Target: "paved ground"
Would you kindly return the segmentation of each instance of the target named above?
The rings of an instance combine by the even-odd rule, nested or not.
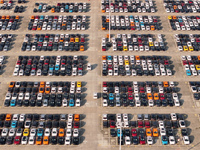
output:
[[[101,114],[106,113],[127,113],[131,114],[148,113],[169,113],[173,112],[178,113],[184,113],[188,114],[189,127],[191,130],[191,144],[188,146],[184,146],[181,142],[179,145],[171,146],[161,146],[161,143],[159,142],[152,146],[144,145],[146,146],[122,146],[122,149],[141,149],[141,150],[153,148],[157,150],[161,148],[166,150],[171,149],[180,150],[189,149],[196,150],[200,148],[199,140],[200,136],[200,128],[198,116],[200,113],[199,104],[194,102],[192,95],[189,89],[188,81],[194,80],[198,81],[200,77],[186,77],[185,72],[182,66],[180,56],[183,55],[199,55],[199,52],[179,52],[176,47],[173,36],[174,34],[183,33],[181,31],[172,31],[166,17],[171,14],[165,13],[162,0],[156,0],[158,11],[152,15],[160,16],[161,21],[163,28],[161,31],[153,31],[155,32],[147,31],[151,34],[158,34],[160,33],[165,35],[166,41],[169,48],[166,52],[114,52],[110,50],[106,52],[101,52],[101,38],[106,36],[109,31],[101,31],[101,16],[107,14],[102,14],[100,8],[101,7],[100,0],[76,0],[76,2],[90,2],[90,12],[79,14],[90,16],[90,21],[89,30],[83,31],[38,31],[27,31],[28,23],[31,15],[37,15],[32,13],[35,2],[45,2],[50,4],[54,4],[58,2],[70,2],[70,0],[59,0],[55,1],[51,0],[42,1],[36,0],[31,0],[26,4],[28,7],[26,12],[22,13],[23,18],[20,27],[19,31],[1,31],[0,34],[9,33],[16,34],[17,36],[12,49],[7,52],[1,52],[1,55],[8,56],[5,71],[0,78],[1,85],[0,86],[1,90],[0,101],[1,108],[0,109],[0,113],[78,113],[86,115],[84,120],[85,124],[84,126],[85,130],[82,139],[83,143],[78,146],[70,146],[69,148],[74,150],[81,149],[94,150],[117,149],[120,147],[111,145],[107,137],[101,129]],[[175,107],[171,108],[159,108],[155,107],[151,108],[104,108],[101,105],[100,99],[98,100],[93,100],[92,96],[93,92],[101,92],[101,85],[102,81],[148,81],[175,81],[179,82],[181,97],[182,106],[179,108]],[[7,88],[7,84],[11,81],[86,81],[86,104],[80,108],[12,108],[7,108],[3,107],[3,101]],[[12,75],[15,64],[19,55],[88,55],[88,60],[95,68],[82,77],[47,77],[24,77],[13,77]],[[101,55],[162,55],[171,56],[174,65],[175,75],[170,77],[101,77]],[[66,33],[70,34],[74,33],[89,34],[89,49],[84,52],[52,52],[48,53],[44,52],[21,52],[21,47],[24,36],[26,33],[33,34],[37,33],[39,34],[46,33],[59,34]],[[36,146],[16,146],[2,146],[4,150],[12,149],[16,150],[18,147],[23,150],[29,150]],[[37,149],[47,149],[55,150],[60,149],[60,150],[68,148],[64,146],[37,146]],[[111,31],[111,34],[123,33],[142,34],[146,34],[146,31]],[[0,15],[13,15],[13,11],[6,11],[0,10]],[[137,14],[125,13],[127,14],[114,13],[117,15],[150,15],[143,13]],[[184,33],[197,33],[200,34],[200,31],[185,31]],[[59,13],[45,13],[45,15],[59,15]],[[197,14],[179,14],[176,15],[199,15]],[[40,13],[36,14],[40,16]],[[75,14],[73,13],[69,15]]]

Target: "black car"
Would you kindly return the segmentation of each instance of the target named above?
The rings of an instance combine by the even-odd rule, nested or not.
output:
[[[75,145],[79,145],[79,137],[73,137],[73,144]]]

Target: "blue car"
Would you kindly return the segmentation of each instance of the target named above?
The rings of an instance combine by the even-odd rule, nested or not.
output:
[[[129,16],[130,19],[134,19],[132,15]]]
[[[168,140],[167,136],[162,136],[161,138],[163,146],[164,145],[168,145]]]
[[[112,60],[112,56],[107,56],[107,60]]]
[[[144,26],[144,22],[140,22],[140,25],[143,26]]]
[[[65,9],[69,9],[69,6],[67,5],[66,4]]]
[[[186,74],[187,76],[191,76],[191,71],[190,70],[186,70]]]
[[[114,96],[113,93],[110,93],[109,96],[109,100],[114,100]]]
[[[43,131],[45,131],[41,128],[40,128],[38,129],[37,130],[37,136],[43,136]]]
[[[42,5],[39,5],[38,9],[41,10],[42,9]]]
[[[74,107],[75,103],[74,105],[74,100],[72,99],[69,100],[69,105],[70,107]]]
[[[12,99],[10,103],[10,106],[14,107],[15,105],[16,107],[16,100],[14,99]]]
[[[60,66],[59,68],[59,65],[55,65],[55,70],[59,70]]]
[[[11,126],[11,128],[16,128],[17,126],[17,121],[12,121]]]
[[[120,137],[120,129],[117,129],[117,136]],[[123,132],[121,130],[121,136],[123,136]]]
[[[43,14],[42,16],[41,14],[40,19],[43,20],[44,18]]]
[[[49,70],[54,70],[54,65],[52,64],[50,65],[49,66]]]
[[[44,38],[39,38],[39,42],[43,42],[44,40]]]

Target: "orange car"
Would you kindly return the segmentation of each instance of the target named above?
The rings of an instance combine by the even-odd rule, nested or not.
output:
[[[172,7],[175,9],[177,9],[177,6],[175,5]]]
[[[154,93],[154,100],[159,100],[159,94],[158,93]]]
[[[102,60],[107,60],[106,56],[102,56]]]
[[[198,60],[200,60],[200,54],[198,57]]]
[[[55,8],[52,8],[51,11],[53,14],[55,12]]]
[[[64,137],[65,135],[65,130],[62,128],[60,128],[59,131],[59,137]]]
[[[44,136],[43,140],[43,144],[46,145],[50,144],[49,143],[49,137],[48,136]]]
[[[9,14],[7,17],[6,15],[6,19],[10,19],[10,18]]]
[[[5,120],[6,121],[10,121],[12,119],[12,115],[11,114],[7,114]]]
[[[75,114],[74,117],[74,121],[80,121],[80,115],[79,114]]]
[[[158,129],[157,128],[153,128],[153,137],[158,137],[159,136]]]
[[[102,30],[105,30],[106,29],[105,26],[102,26]]]
[[[64,42],[64,39],[62,38],[60,38],[60,42]]]
[[[14,18],[18,20],[18,19],[21,17],[17,16]]]
[[[84,46],[82,44],[80,47],[80,51],[84,51]]]
[[[150,26],[152,31],[154,31],[155,30],[155,26],[153,25]]]
[[[46,87],[45,89],[45,93],[48,94],[50,93],[50,87]]]
[[[152,136],[152,133],[150,128],[147,128],[146,131],[146,136]]]
[[[70,38],[70,42],[74,42],[76,40],[74,38]]]
[[[37,136],[36,139],[36,145],[41,145],[42,143],[42,137],[41,136]]]
[[[37,30],[41,30],[43,28],[39,25],[37,28]]]
[[[14,80],[13,82],[12,80],[9,85],[10,88],[13,88],[15,84]]]
[[[42,87],[39,88],[39,93],[44,93],[44,88]]]
[[[174,18],[172,19],[177,19],[177,17],[175,16],[171,16]]]
[[[136,61],[137,60],[140,60],[140,56],[135,56]]]
[[[152,94],[151,93],[147,93],[147,96],[148,100],[152,100]]]
[[[169,87],[169,83],[166,81],[163,82],[164,87]]]
[[[0,3],[3,4],[4,2],[4,0],[1,0]]]
[[[135,26],[134,22],[132,22],[130,23],[132,27]]]
[[[7,16],[2,16],[1,20],[2,19],[5,19],[6,17]]]
[[[62,26],[66,26],[66,22],[62,22]]]
[[[35,19],[35,16],[31,16],[31,19]]]
[[[40,87],[45,87],[45,82],[41,81],[40,83]]]

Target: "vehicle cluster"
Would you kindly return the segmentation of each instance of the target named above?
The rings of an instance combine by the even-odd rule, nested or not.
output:
[[[19,28],[19,25],[21,20],[19,16],[11,16],[7,15],[9,16],[0,16],[0,30],[5,30],[3,31],[8,30],[15,30]]]
[[[76,55],[72,56],[19,56],[16,64],[14,70],[13,75],[16,76],[33,76],[37,75],[38,76],[45,76],[49,75],[50,76],[54,75],[57,76],[66,76],[64,75],[71,76],[82,76],[83,74],[83,67],[85,63],[85,57],[83,56],[79,56]]]
[[[14,10],[14,13],[23,13],[24,12],[26,7],[21,5],[22,6],[16,6]]]
[[[78,114],[0,114],[0,145],[6,145],[4,144],[11,145],[13,144],[18,145],[28,145],[26,144],[33,145],[50,145],[48,144],[54,145],[58,144],[59,145],[79,145],[80,137],[79,131],[81,130],[80,122],[81,124],[80,115]]]
[[[0,73],[1,75],[2,70],[4,67],[5,60],[5,56],[0,56]]]
[[[174,37],[177,44],[178,50],[181,51],[199,51],[200,49],[200,35],[198,34],[175,34]]]
[[[157,35],[157,39],[155,35],[151,34],[117,34],[117,36],[111,38],[112,47],[113,51],[163,51],[167,50],[166,43],[164,42],[163,35],[159,34]],[[105,51],[109,49],[109,46],[107,46],[109,41],[108,38],[102,38],[102,51]]]
[[[85,40],[86,36],[83,34],[33,34],[35,35],[30,34],[26,34],[24,38],[24,41],[21,50],[24,51],[84,51],[85,49]]]
[[[189,81],[190,88],[193,93],[193,96],[195,100],[200,100],[200,82],[198,81],[191,81],[190,83]]]
[[[179,1],[175,0],[163,0],[164,2],[164,6],[167,13],[196,13],[198,12],[199,14],[200,10],[200,1],[194,0],[186,0],[182,1],[184,0]]]
[[[191,75],[195,76],[200,75],[200,56],[194,56],[186,55],[188,56],[183,56],[181,57],[184,69],[185,69],[186,73],[187,76],[191,76]]]
[[[177,135],[177,130],[181,132],[182,140],[183,138],[183,143],[186,145],[190,144],[189,133],[186,123],[185,116],[182,114],[170,113],[172,114],[138,114],[137,116],[137,120],[131,121],[129,118],[129,114],[104,114],[102,115],[103,125],[104,128],[110,128],[110,136],[113,137],[117,137],[118,139],[118,144],[120,144],[120,135],[121,137],[121,145],[132,145],[130,144],[136,145],[140,144],[141,145],[146,145],[144,144],[152,145],[156,143],[158,138],[161,137],[162,145],[175,145],[177,142],[176,133]]]
[[[102,16],[102,30],[108,30],[109,28],[109,20],[110,22],[111,30],[145,30],[149,31],[160,30],[161,28],[161,23],[159,23],[160,21],[157,16],[127,16],[129,15],[123,16],[116,16],[112,15],[110,19],[108,14],[107,16]]]
[[[46,107],[50,106],[51,107],[56,107],[54,106],[61,107],[61,106],[65,107],[69,106],[70,107],[75,107],[73,106],[80,107],[81,105],[81,100],[82,86],[80,81],[78,82],[29,82],[11,81],[9,85],[7,93],[5,97],[4,106],[7,107],[16,107],[16,106],[20,107],[24,106],[25,107],[31,106],[32,107],[42,107],[40,106]]]
[[[126,107],[130,106],[131,107],[149,106],[151,107],[156,106],[160,107],[161,106],[165,107],[168,106],[180,106],[180,103],[178,94],[178,90],[173,81],[167,82],[169,81],[159,82],[148,82],[150,81],[144,82],[136,82],[132,81],[134,82],[103,82],[103,86],[102,92],[103,90],[102,96],[103,102],[102,102],[104,107],[110,106],[111,107],[115,107],[113,106],[119,107],[123,106]]]
[[[60,13],[58,12],[65,13],[63,12],[70,13],[76,12],[80,13],[83,12],[87,12],[87,5],[89,4],[85,3],[57,3],[56,7],[55,5],[49,5],[46,3],[35,3],[35,6],[38,8],[34,8],[33,11],[34,12],[40,12],[40,13],[42,12],[43,13],[51,11],[51,13],[56,13],[54,12]]]
[[[8,1],[1,0],[0,3],[0,4],[4,4],[2,5],[0,5],[0,10],[8,10],[12,9],[13,4],[13,0],[6,0]]]
[[[56,16],[40,15],[42,16],[31,16],[30,22],[29,22],[28,26],[28,30],[85,30],[87,29],[87,25],[88,21],[86,16],[85,15],[81,16],[80,15],[68,16],[64,15],[63,17],[62,15]]]
[[[200,21],[200,16],[168,16],[169,21],[172,29],[175,30],[179,30],[179,31],[181,30],[183,31],[188,30],[186,31],[193,30],[200,30],[200,25],[199,27]]]
[[[114,0],[114,2],[111,2],[110,6],[110,10],[109,7],[109,1],[107,0],[102,0],[101,3],[101,9],[103,13],[108,12],[109,12],[109,9],[112,13],[115,12],[119,12],[121,13],[125,12],[126,13],[130,12],[147,13],[145,12],[149,13],[153,13],[157,10],[155,10],[155,6],[152,0],[138,1],[140,0]]]
[[[167,56],[136,56],[132,55],[128,56],[129,55],[124,56],[120,55],[118,56],[116,55],[112,56],[108,55],[110,56],[102,56],[102,75],[105,76],[109,75],[110,76],[135,76],[144,76],[142,75],[149,76],[167,76],[165,75],[170,76],[172,75],[172,68],[171,63],[172,63],[169,57]]]
[[[13,40],[13,35],[11,34],[0,34],[0,51],[8,51]]]

